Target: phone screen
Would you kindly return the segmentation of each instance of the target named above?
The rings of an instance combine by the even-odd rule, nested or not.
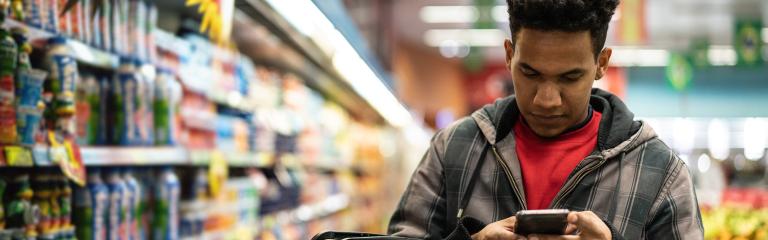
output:
[[[564,209],[547,209],[545,210],[525,210],[519,211],[516,215],[516,220],[515,233],[525,236],[532,234],[563,235],[565,234],[565,230],[567,226],[567,216],[570,210]]]

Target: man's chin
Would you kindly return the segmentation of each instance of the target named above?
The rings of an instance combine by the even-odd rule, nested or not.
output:
[[[531,130],[538,136],[544,138],[554,138],[560,135],[564,132],[565,129],[556,128],[544,127],[531,127]]]

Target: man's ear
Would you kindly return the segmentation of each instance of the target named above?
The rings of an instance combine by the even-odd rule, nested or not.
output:
[[[511,63],[512,59],[514,56],[515,50],[513,45],[510,39],[505,39],[504,44],[504,46],[506,54],[506,63],[507,69],[510,69],[511,67]]]
[[[595,79],[596,80],[598,80],[602,78],[606,74],[608,66],[609,61],[612,54],[612,49],[610,48],[606,48],[602,50],[597,59],[598,63]]]

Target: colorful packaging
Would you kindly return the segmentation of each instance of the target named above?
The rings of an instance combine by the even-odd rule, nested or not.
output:
[[[157,49],[154,37],[154,31],[157,25],[158,19],[158,11],[157,7],[149,2],[145,2],[148,9],[148,18],[146,26],[144,35],[146,39],[146,47],[148,60],[153,63],[156,63],[158,59]]]
[[[42,236],[46,236],[50,237],[54,234],[53,224],[54,226],[53,211],[53,206],[51,206],[51,197],[53,194],[53,189],[50,183],[50,177],[46,174],[42,174],[35,176],[33,183],[34,187],[34,205],[39,206],[39,220],[37,224],[37,232]]]
[[[49,47],[46,58],[46,65],[51,73],[49,76],[52,89],[55,99],[55,113],[61,117],[65,117],[70,116],[75,113],[74,100],[75,83],[78,77],[77,64],[75,59],[70,55],[66,45],[66,38],[60,37],[55,37],[48,40]]]
[[[83,145],[93,145],[98,144],[99,125],[101,117],[100,116],[100,87],[95,75],[89,74],[81,74],[80,82],[76,84],[77,88],[76,97],[76,119],[77,125],[76,129],[77,135],[77,143]]]
[[[111,12],[108,16],[110,24],[110,38],[112,42],[111,45],[112,48],[108,50],[114,53],[123,55],[123,52],[122,48],[124,44],[122,36],[122,30],[123,32],[121,21],[122,23],[122,1],[117,1],[107,0],[110,2]]]
[[[110,86],[113,84],[113,78],[106,76],[100,76],[98,81],[99,87],[99,95],[101,96],[99,99],[99,127],[97,139],[97,144],[113,144],[118,143],[113,141],[114,128],[111,124],[115,124],[114,108],[111,107],[116,105],[114,102],[115,98],[113,90]]]
[[[42,23],[41,19],[42,15],[41,10],[41,5],[43,5],[43,0],[28,0],[23,2],[23,8],[25,17],[24,21],[29,25],[36,28],[42,28]]]
[[[59,0],[45,0],[47,1],[41,5],[44,6],[45,18],[43,28],[48,31],[54,33],[59,33],[64,29],[59,29],[60,26],[59,21],[59,16],[58,12],[59,8]]]
[[[134,239],[141,239],[140,234],[139,227],[140,211],[141,195],[142,195],[140,186],[138,181],[133,175],[132,170],[127,170],[123,177],[126,183],[127,189],[131,196],[129,200],[128,212],[127,212],[129,216],[127,224],[127,239],[131,240]]]
[[[115,116],[115,137],[118,143],[125,145],[132,145],[140,142],[140,138],[137,113],[139,113],[140,99],[138,95],[139,91],[139,77],[134,66],[130,60],[122,58],[121,63],[113,89],[115,104],[114,112],[116,112]]]
[[[107,185],[109,192],[107,230],[107,239],[112,240],[121,240],[125,239],[125,222],[124,222],[126,211],[123,199],[126,195],[126,187],[124,182],[119,173],[116,169],[113,169],[107,172]]]
[[[160,175],[161,182],[157,189],[156,198],[155,215],[153,219],[153,240],[177,240],[179,231],[179,219],[178,212],[179,208],[180,186],[179,181],[176,175],[170,167],[165,167]]]
[[[4,29],[0,29],[0,144],[12,144],[16,142],[17,135],[16,130],[15,88],[15,82],[14,75],[17,65],[17,54],[18,50],[15,42],[8,31]]]
[[[92,0],[80,0],[78,4],[81,8],[79,20],[80,25],[81,39],[84,43],[91,45],[93,44],[93,36],[92,28],[97,27],[96,22],[93,17],[92,4]]]
[[[100,22],[98,30],[101,35],[97,37],[100,43],[101,48],[106,51],[112,51],[113,47],[112,40],[113,42],[112,33],[113,30],[111,25],[112,7],[111,0],[94,0],[97,1],[101,1],[101,8],[98,12],[100,16],[97,18]]]
[[[56,9],[55,14],[58,18],[58,32],[63,35],[73,37],[73,30],[72,25],[71,14],[72,10],[65,13],[64,10],[68,0],[58,0],[55,9]]]
[[[46,106],[41,102],[44,81],[47,75],[46,71],[35,69],[28,69],[18,72],[17,93],[17,128],[19,143],[23,145],[31,145],[35,143],[35,137],[38,131],[42,116],[43,110]]]
[[[172,72],[166,69],[159,69],[155,85],[155,96],[153,105],[154,115],[154,128],[156,141],[157,145],[169,145],[174,144],[172,119],[174,118],[175,112],[175,108],[172,104],[173,87],[175,80],[173,77]]]
[[[139,71],[141,84],[140,85],[140,92],[138,95],[140,101],[140,105],[138,111],[140,112],[139,119],[141,143],[144,145],[154,145],[155,140],[154,123],[154,112],[153,105],[155,97],[155,85],[156,85],[154,77],[143,71]],[[135,61],[135,65],[138,69],[143,64],[138,60]]]
[[[50,173],[49,173],[47,177],[48,184],[51,190],[51,195],[48,200],[50,203],[51,208],[50,212],[51,222],[51,233],[54,237],[54,240],[60,234],[62,229],[63,229],[64,209],[61,203],[60,199],[63,194],[63,189],[59,182],[58,177]]]
[[[61,229],[62,235],[66,236],[74,227],[72,224],[72,198],[73,192],[68,180],[65,175],[61,174],[58,177],[58,183],[61,190],[61,194],[59,195],[59,199],[61,210]]]
[[[108,215],[107,215],[109,191],[107,187],[102,180],[98,169],[89,169],[87,188],[75,190],[75,209],[74,214],[77,227],[77,238],[81,240],[105,240],[107,236],[107,229],[106,222]]]

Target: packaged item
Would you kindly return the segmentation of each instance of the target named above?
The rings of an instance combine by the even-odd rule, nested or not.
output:
[[[19,143],[23,145],[32,145],[36,142],[35,137],[38,132],[45,104],[41,101],[45,79],[47,75],[46,71],[35,69],[28,69],[19,71],[16,84],[17,90],[17,113],[16,117],[18,137]]]
[[[76,129],[77,135],[77,143],[83,145],[94,145],[99,143],[98,140],[100,118],[100,87],[95,75],[89,74],[81,74],[80,82],[76,85],[77,89],[76,94],[76,119],[77,125]]]
[[[111,10],[108,16],[110,19],[110,38],[112,41],[111,46],[113,47],[108,51],[118,54],[122,55],[124,53],[122,49],[124,45],[122,34],[123,29],[122,26],[122,8],[124,0],[118,1],[108,0],[110,3]]]
[[[47,0],[43,3],[45,14],[45,19],[43,23],[43,28],[48,31],[54,33],[60,33],[59,14],[58,15],[59,7],[59,0]]]
[[[53,194],[53,190],[50,177],[46,172],[35,176],[33,181],[34,187],[34,203],[39,209],[39,220],[37,224],[37,232],[42,237],[52,238],[54,231],[53,227],[54,223],[53,214],[53,208],[51,198]]]
[[[80,0],[78,4],[81,10],[79,19],[81,36],[80,40],[87,44],[91,45],[95,44],[93,43],[92,34],[93,34],[92,29],[97,25],[93,25],[96,23],[93,17],[92,4],[92,0]]]
[[[100,21],[100,27],[96,29],[98,29],[100,36],[97,37],[100,43],[101,48],[106,51],[112,51],[113,47],[112,40],[113,42],[112,32],[113,30],[111,25],[112,9],[112,0],[93,0],[96,1],[101,1],[101,5],[99,11],[98,10],[99,16],[98,21]]]
[[[18,50],[15,42],[10,33],[5,28],[0,28],[0,144],[12,144],[16,142],[17,135],[16,130],[15,88],[14,74],[17,66],[17,54]]]
[[[158,73],[154,87],[153,109],[154,131],[155,142],[159,145],[172,145],[176,143],[175,134],[177,112],[182,93],[181,87],[171,71],[167,69],[161,68]]]
[[[37,207],[32,204],[34,193],[30,184],[29,175],[25,174],[19,174],[13,178],[6,191],[9,200],[5,206],[5,216],[6,224],[5,228],[10,231],[14,239],[22,239],[33,238],[37,236],[35,225],[37,221]]]
[[[125,239],[125,217],[124,217],[126,209],[123,200],[126,195],[126,186],[117,169],[111,169],[107,174],[107,186],[109,190],[108,212],[107,225],[107,239],[112,240],[120,240]]]
[[[52,91],[54,92],[55,102],[55,111],[58,116],[63,117],[70,116],[75,113],[74,100],[75,82],[78,76],[77,65],[76,61],[69,53],[66,43],[66,38],[60,37],[54,37],[48,40],[49,46],[46,57],[46,65],[49,69],[50,73],[49,77]]]
[[[115,83],[113,86],[113,95],[115,103],[115,118],[113,123],[115,123],[115,137],[118,143],[125,145],[130,145],[137,144],[140,140],[137,114],[139,109],[140,99],[138,95],[139,91],[139,77],[134,66],[130,60],[122,58]]]
[[[41,7],[43,0],[26,0],[28,1],[23,1],[24,21],[29,25],[36,28],[42,28],[41,21],[42,14],[41,11]]]
[[[72,224],[72,196],[73,192],[71,187],[66,176],[60,173],[57,177],[57,182],[59,186],[60,192],[58,199],[60,207],[60,230],[62,235],[66,236],[74,227]]]
[[[71,16],[72,10],[64,12],[68,0],[56,0],[57,4],[55,7],[55,14],[58,18],[58,32],[63,35],[73,37],[73,33],[72,22]]]
[[[105,240],[107,236],[107,226],[106,226],[109,192],[107,187],[102,180],[98,169],[89,169],[87,185],[85,188],[75,190],[75,203],[74,219],[77,226],[76,230],[78,239],[83,240]]]
[[[134,219],[133,214],[132,208],[134,196],[133,195],[134,193],[128,184],[128,180],[124,178],[125,174],[125,170],[121,169],[118,173],[120,176],[124,191],[122,197],[120,201],[121,207],[121,211],[120,232],[120,239],[132,239],[130,233],[130,226]]]
[[[139,221],[141,214],[140,215],[141,189],[138,180],[134,176],[131,170],[127,170],[123,176],[124,181],[125,180],[127,189],[130,194],[128,209],[126,213],[127,218],[127,230],[126,239],[132,240],[135,239],[141,239],[139,229]]]
[[[144,48],[147,52],[146,55],[148,58],[149,62],[156,63],[158,60],[158,56],[157,49],[154,37],[154,31],[157,25],[158,19],[158,11],[157,7],[149,2],[145,2],[145,5],[148,10],[147,17],[147,21],[145,29],[144,36],[146,39],[146,47]]]
[[[145,73],[145,71],[138,71],[138,70],[143,68],[141,61],[134,59],[134,66],[137,71],[138,80],[137,91],[136,97],[138,98],[138,103],[135,116],[138,125],[140,144],[145,145],[154,145],[154,131],[153,108],[152,104],[154,100],[154,84],[155,86],[154,76],[149,76],[149,73]]]
[[[179,220],[178,212],[179,208],[180,186],[179,181],[176,175],[170,167],[166,167],[162,171],[159,178],[161,182],[157,189],[156,198],[155,215],[153,219],[153,239],[158,240],[174,240],[178,239],[179,227],[178,228]]]
[[[112,124],[115,124],[114,110],[115,103],[113,102],[115,98],[111,86],[114,79],[107,76],[100,76],[98,81],[100,98],[99,99],[99,125],[97,139],[97,144],[115,144],[113,136],[115,127],[112,127]]]

